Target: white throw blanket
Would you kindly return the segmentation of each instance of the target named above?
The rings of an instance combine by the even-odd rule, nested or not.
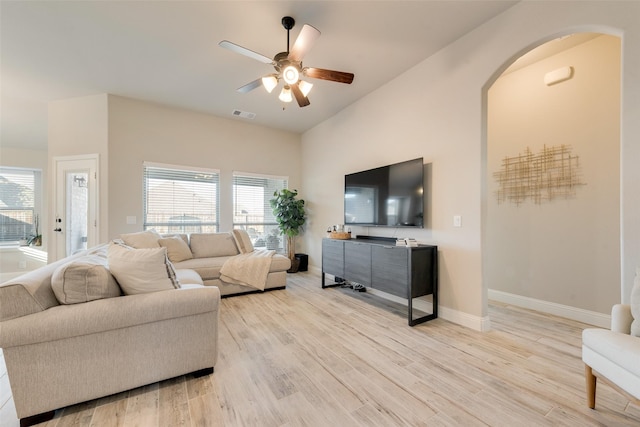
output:
[[[275,252],[272,250],[255,250],[251,252],[234,256],[227,260],[223,265],[220,272],[220,278],[224,281],[230,283],[253,287],[260,290],[264,290],[268,273],[270,268],[272,258]]]

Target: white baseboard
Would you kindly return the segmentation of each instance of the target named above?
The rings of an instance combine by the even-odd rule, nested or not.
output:
[[[490,320],[488,316],[480,317],[439,305],[438,310],[438,317],[443,319],[477,331],[486,331],[490,330]],[[400,304],[407,305],[407,300],[369,287],[367,287],[367,292],[374,295],[396,302]],[[428,313],[432,313],[432,302],[423,299],[417,298],[413,301],[414,308]],[[310,265],[309,271],[314,274],[321,275],[321,269]],[[335,277],[327,274],[327,281],[332,281]]]
[[[488,296],[489,299],[517,306],[559,316],[604,328],[609,328],[611,324],[611,316],[609,315],[551,302],[545,301],[518,295],[496,290],[488,289]]]
[[[490,321],[488,317],[479,317],[440,305],[438,308],[438,317],[451,322],[479,331],[486,331],[490,330]],[[367,292],[398,303],[400,304],[407,305],[407,300],[372,288],[367,288]],[[431,301],[419,298],[413,299],[413,307],[424,312],[431,313],[433,305]]]

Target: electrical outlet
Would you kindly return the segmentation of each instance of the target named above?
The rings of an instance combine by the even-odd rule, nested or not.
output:
[[[129,225],[134,225],[137,223],[137,219],[136,216],[126,216],[126,224]]]
[[[456,227],[461,227],[462,225],[462,220],[460,215],[455,215],[453,218],[453,226]]]

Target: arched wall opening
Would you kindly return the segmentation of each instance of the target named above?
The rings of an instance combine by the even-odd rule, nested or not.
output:
[[[483,293],[487,302],[492,299],[567,317],[604,327],[608,327],[610,306],[620,301],[621,290],[620,219],[621,38],[610,31],[590,28],[589,32],[570,32],[549,41],[545,40],[523,55],[519,54],[504,63],[483,88],[483,169],[482,248]]]

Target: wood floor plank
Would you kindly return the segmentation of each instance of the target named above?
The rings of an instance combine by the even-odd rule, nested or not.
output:
[[[159,419],[159,383],[148,385],[131,391],[127,399],[128,403],[125,418],[125,425],[129,427],[157,427]]]
[[[91,422],[91,427],[123,427],[124,425],[128,402],[126,397],[97,406],[93,415]]]
[[[185,377],[179,377],[160,382],[158,403],[159,407],[159,427],[168,427],[191,426],[191,421],[186,386]]]
[[[288,276],[288,289],[221,300],[219,329],[219,358],[213,374],[200,377],[187,375],[59,410],[54,419],[41,427],[88,426],[147,426],[292,426],[444,426],[640,426],[640,408],[603,383],[599,383],[596,410],[588,409],[581,357],[581,331],[589,325],[497,302],[489,305],[492,331],[479,332],[439,319],[413,327],[406,326],[406,307],[370,294],[337,288],[320,289],[320,277],[308,272]],[[0,427],[19,426],[7,380],[3,379],[4,365],[0,359],[0,415]]]

